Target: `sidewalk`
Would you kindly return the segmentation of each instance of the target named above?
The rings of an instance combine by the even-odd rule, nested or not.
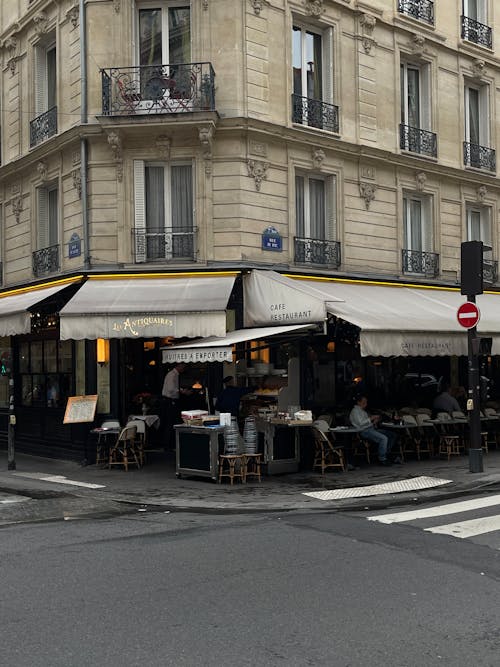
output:
[[[19,454],[16,457],[17,471],[8,471],[6,451],[0,451],[0,492],[24,495],[36,498],[58,495],[152,506],[188,511],[238,512],[305,510],[351,510],[368,508],[380,508],[439,500],[489,490],[500,489],[500,451],[493,451],[484,456],[484,473],[469,473],[468,457],[462,456],[449,461],[439,460],[411,461],[402,465],[395,465],[389,468],[365,465],[358,470],[347,472],[331,472],[324,475],[305,472],[280,476],[266,476],[261,483],[236,484],[232,487],[226,483],[220,485],[203,478],[176,478],[174,460],[159,455],[141,470],[99,469],[94,466],[81,467],[78,463]],[[365,492],[368,485],[391,484],[405,488],[421,477],[448,480],[439,486],[394,493],[391,488],[380,495],[352,497]],[[321,499],[303,494],[339,489],[345,497],[341,499]],[[55,476],[59,479],[42,479]]]

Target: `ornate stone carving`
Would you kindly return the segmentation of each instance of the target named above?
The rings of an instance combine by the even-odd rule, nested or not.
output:
[[[167,135],[159,135],[156,140],[156,146],[159,153],[163,160],[169,160],[170,158],[171,142],[171,138]]]
[[[116,131],[111,131],[107,133],[108,137],[108,143],[113,153],[116,165],[117,180],[121,182],[123,178],[123,162],[122,143],[120,135]]]
[[[81,155],[79,149],[78,151],[74,151],[72,155],[72,165],[77,166],[75,165],[79,165],[81,162]]]
[[[16,54],[18,43],[16,38],[13,34],[3,41],[2,47],[8,54],[7,66],[10,71],[12,75],[15,74],[18,57]]]
[[[480,79],[486,75],[486,64],[483,59],[477,58],[472,63],[472,73],[475,78]]]
[[[20,193],[21,191],[21,184],[19,183],[13,183],[11,186],[10,191],[11,189],[11,195],[13,195],[13,196]]]
[[[45,12],[41,11],[33,17],[33,21],[35,25],[35,31],[37,35],[41,35],[47,31],[48,23],[48,17]]]
[[[208,8],[208,0],[203,0],[203,4],[202,5],[204,10],[206,11]]]
[[[324,151],[320,148],[313,148],[312,151],[312,159],[314,167],[318,169],[322,169],[321,168],[326,156]]]
[[[254,178],[256,189],[259,192],[261,188],[261,184],[263,180],[267,179],[267,172],[269,165],[269,163],[261,161],[248,159],[247,163],[248,173],[250,177]]]
[[[478,202],[483,203],[484,203],[488,193],[486,185],[482,185],[478,187],[477,192],[477,198]]]
[[[424,37],[416,33],[414,33],[409,43],[410,50],[415,56],[422,57],[424,53],[426,41]]]
[[[20,195],[16,197],[14,197],[11,201],[12,211],[14,215],[17,224],[19,224],[20,220],[20,215],[23,209],[23,201],[21,196]]]
[[[323,0],[304,0],[305,10],[306,14],[310,16],[316,17],[320,17],[323,12],[325,11],[323,5]]]
[[[366,208],[368,210],[371,202],[375,199],[375,194],[377,187],[374,183],[360,182],[359,185],[360,196],[364,199]]]
[[[118,13],[120,12],[121,8],[121,0],[113,0],[113,7],[115,12]]]
[[[18,58],[17,56],[12,56],[7,62],[7,66],[11,73],[11,75],[14,75],[16,71],[16,66]]]
[[[66,12],[66,16],[73,26],[75,28],[77,27],[79,18],[79,10],[78,6],[73,6]]]
[[[43,160],[40,160],[37,165],[37,171],[41,181],[44,182],[47,180],[47,176],[48,172],[47,165]]]
[[[363,48],[366,54],[370,53],[371,49],[375,42],[372,37],[373,33],[376,23],[376,17],[370,14],[362,13],[359,18],[359,22],[361,27],[362,35],[361,39]]]
[[[371,165],[365,165],[367,164],[363,165],[360,165],[360,170],[359,168],[360,176],[361,178],[366,179],[375,180],[376,178],[376,172],[375,168]]]
[[[73,186],[77,191],[79,199],[81,199],[82,195],[82,187],[81,170],[79,169],[75,169],[71,171]]]
[[[416,186],[417,191],[423,191],[425,187],[427,179],[426,173],[422,172],[418,172],[415,174]]]
[[[205,161],[205,172],[208,176],[212,170],[211,162],[212,156],[213,134],[213,127],[199,127],[198,130],[199,134],[199,138],[202,148],[203,157]]]
[[[270,4],[265,0],[250,0],[251,3],[254,11],[255,15],[259,16],[263,7],[266,4]]]

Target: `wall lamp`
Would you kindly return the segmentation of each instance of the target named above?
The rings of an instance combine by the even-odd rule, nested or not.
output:
[[[105,365],[109,363],[110,354],[109,339],[97,338],[97,361],[101,366]]]

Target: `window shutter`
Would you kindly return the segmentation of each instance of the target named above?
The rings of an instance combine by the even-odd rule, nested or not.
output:
[[[43,249],[48,247],[49,243],[49,228],[48,222],[49,218],[48,213],[48,193],[46,188],[38,188],[38,249]]]
[[[489,119],[488,96],[489,93],[488,86],[485,85],[480,88],[478,92],[479,120],[479,135],[480,145],[487,147],[489,144],[489,138],[490,132]]]
[[[59,240],[58,227],[58,191],[55,187],[47,191],[47,195],[48,203],[47,207],[48,215],[47,227],[48,233],[48,246],[57,245]]]
[[[46,92],[47,70],[46,50],[41,47],[36,47],[35,50],[35,107],[35,118],[46,111],[47,111],[47,97]]]
[[[143,160],[134,160],[133,166],[134,176],[134,220],[135,262],[146,262],[146,217],[145,194],[145,165]]]
[[[325,239],[333,241],[338,240],[337,235],[336,201],[336,180],[333,176],[328,178],[325,185],[326,195],[326,220]]]
[[[432,219],[432,208],[430,199],[424,199],[421,203],[422,227],[422,251],[427,252],[432,252],[433,248]]]
[[[323,70],[324,74],[323,91],[323,101],[329,104],[334,104],[334,74],[333,51],[333,28],[329,28],[324,31],[322,40],[323,50]]]

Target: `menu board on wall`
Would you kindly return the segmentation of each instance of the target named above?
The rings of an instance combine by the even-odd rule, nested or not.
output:
[[[64,424],[80,423],[89,422],[93,422],[96,410],[98,395],[84,395],[82,396],[77,396],[69,397],[67,404],[63,421]]]

